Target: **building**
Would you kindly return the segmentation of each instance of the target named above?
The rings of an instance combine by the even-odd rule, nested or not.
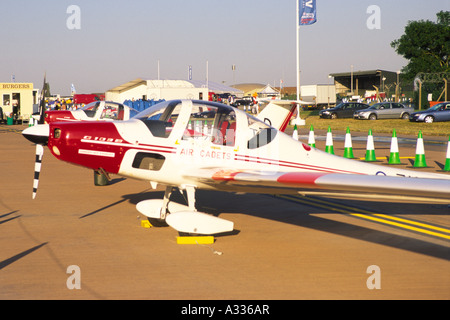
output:
[[[0,83],[0,106],[1,110],[0,114],[0,118],[6,119],[7,117],[14,118],[14,120],[28,120],[33,113],[38,111],[38,89],[33,89],[33,83]]]
[[[232,85],[232,87],[239,90],[243,92],[243,96],[253,96],[263,89],[265,86],[264,84],[256,83],[244,83],[240,84]]]
[[[281,96],[280,91],[276,90],[275,88],[268,84],[266,86],[257,92],[259,98],[272,98],[281,99]]]
[[[245,83],[241,84],[233,85],[232,87],[240,90],[243,92],[243,96],[252,96],[262,98],[275,97],[280,100],[281,96],[279,88],[272,87],[270,84],[265,85],[257,83]]]
[[[163,100],[182,99],[205,100],[209,100],[209,93],[213,92],[217,94],[230,93],[235,95],[242,94],[242,91],[236,89],[212,82],[187,80],[147,80],[137,79],[108,90],[105,94],[105,100],[119,102],[121,103],[126,100]]]
[[[329,75],[334,77],[334,82],[336,89],[336,94],[342,97],[349,96],[365,96],[367,91],[376,92],[374,91],[383,92],[395,92],[395,86],[397,82],[398,73],[395,72],[377,69],[378,70],[359,71],[340,73],[333,73]]]

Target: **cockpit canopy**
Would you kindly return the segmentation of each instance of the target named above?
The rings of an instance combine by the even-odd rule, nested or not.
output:
[[[159,103],[137,114],[134,118],[144,122],[154,137],[168,138],[171,134],[174,127],[179,118],[187,119],[181,139],[182,140],[189,140],[191,139],[208,141],[215,145],[234,146],[236,142],[236,134],[244,134],[247,138],[247,147],[250,149],[258,148],[271,142],[274,138],[277,132],[274,128],[254,117],[233,107],[223,104],[204,101],[189,100],[193,104],[183,104],[181,100],[173,100]],[[236,125],[239,121],[243,122],[247,132],[237,132],[237,128],[244,128]],[[188,112],[183,109],[183,106],[192,105],[188,116],[183,117],[182,112]]]
[[[138,113],[135,109],[129,107],[125,107],[129,110],[129,116],[125,119],[125,108],[123,104],[113,102],[105,101],[97,101],[90,103],[83,107],[77,110],[79,112],[83,111],[88,118],[96,118],[101,120],[126,120],[134,116]]]

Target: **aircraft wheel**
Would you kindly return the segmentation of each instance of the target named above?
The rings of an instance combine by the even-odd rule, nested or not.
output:
[[[97,186],[104,186],[108,185],[108,180],[106,176],[100,172],[96,170],[94,170],[94,184]]]
[[[161,219],[151,218],[147,217],[148,221],[150,222],[152,226],[157,227],[168,227],[168,225],[165,220]]]

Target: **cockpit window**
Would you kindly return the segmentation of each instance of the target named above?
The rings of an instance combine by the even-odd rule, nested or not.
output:
[[[99,118],[103,119],[122,120],[124,119],[124,109],[123,105],[113,103],[105,102],[104,108],[103,108],[101,117]]]
[[[165,138],[169,137],[175,122],[178,117],[179,110],[181,106],[181,101],[177,100],[173,101],[163,102],[143,111],[135,116],[134,118],[142,121],[146,124],[153,136],[158,137]]]
[[[100,103],[98,100],[97,102],[93,102],[87,105],[80,110],[83,110],[85,112],[88,117],[94,117],[100,104]]]
[[[254,116],[247,115],[248,119],[248,132],[247,130],[248,138],[248,149],[255,149],[266,145],[270,143],[275,137],[277,133],[277,130],[271,127],[265,123],[253,117]]]
[[[205,103],[194,103],[190,116],[182,138],[184,140],[188,140],[192,139],[209,141],[217,145],[234,146],[235,142],[236,122],[236,116],[234,110],[228,107],[218,107],[217,105]]]

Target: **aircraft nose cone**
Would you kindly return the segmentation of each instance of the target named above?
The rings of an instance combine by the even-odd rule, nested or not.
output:
[[[47,124],[41,124],[35,126],[29,127],[26,129],[22,131],[22,135],[27,139],[32,142],[36,144],[45,145],[48,143],[49,131],[49,125]]]

